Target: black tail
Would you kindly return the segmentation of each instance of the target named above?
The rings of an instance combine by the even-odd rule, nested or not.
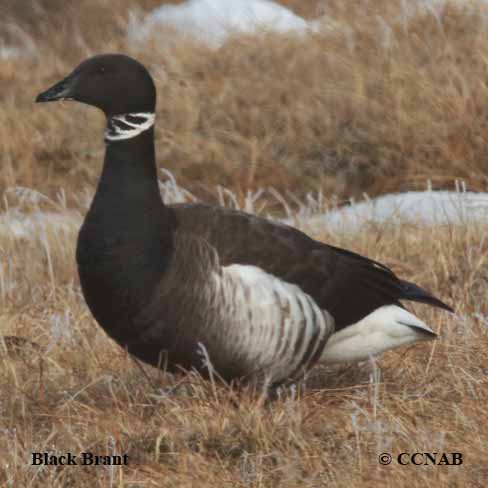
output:
[[[434,296],[432,294],[413,283],[403,280],[401,280],[403,291],[402,295],[399,299],[415,301],[422,303],[428,304],[451,312],[455,312],[452,308]]]

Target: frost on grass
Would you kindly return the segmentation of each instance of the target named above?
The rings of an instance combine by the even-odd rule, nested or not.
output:
[[[271,200],[278,204],[282,217],[278,220],[289,225],[296,225],[317,234],[324,229],[332,232],[347,233],[355,233],[368,226],[386,226],[406,223],[424,226],[455,225],[488,221],[488,193],[476,193],[467,191],[464,184],[456,182],[456,191],[416,191],[394,194],[388,194],[370,200],[365,194],[365,200],[357,203],[353,200],[342,206],[338,206],[337,197],[326,197],[322,192],[308,193],[302,200],[292,194],[283,195],[274,188],[250,190],[241,199],[229,189],[219,186],[215,190],[218,204],[224,207],[272,218],[266,211]],[[82,211],[66,209],[65,194],[60,192],[57,203],[33,189],[16,187],[6,191],[5,203],[6,211],[0,214],[0,236],[9,236],[15,239],[22,238],[43,238],[47,231],[68,235],[78,231],[82,221],[82,215],[88,207],[92,194],[85,194],[77,199]],[[199,201],[193,194],[178,184],[173,174],[169,170],[161,169],[163,177],[159,182],[161,196],[166,205]],[[43,204],[51,208],[53,210],[41,210]]]
[[[68,236],[77,229],[81,223],[81,213],[66,208],[66,196],[63,191],[59,191],[57,200],[53,200],[34,189],[22,187],[13,187],[5,190],[3,197],[3,206],[5,210],[0,213],[0,236],[16,239],[25,238],[29,239],[36,238],[43,240],[47,232],[60,233]]]

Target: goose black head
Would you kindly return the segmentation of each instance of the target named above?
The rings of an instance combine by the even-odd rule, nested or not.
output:
[[[114,115],[135,113],[154,112],[156,100],[156,92],[153,80],[144,66],[137,61],[128,56],[119,54],[106,54],[92,57],[84,61],[68,76],[37,96],[36,102],[46,102],[62,100],[73,100],[99,108],[109,117]]]

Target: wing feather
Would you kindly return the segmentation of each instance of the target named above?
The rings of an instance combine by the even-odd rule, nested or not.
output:
[[[200,204],[181,204],[170,206],[175,214],[178,230],[206,240],[217,251],[221,265],[244,264],[256,266],[284,281],[297,285],[315,300],[318,305],[334,317],[337,330],[360,320],[381,306],[393,304],[398,305],[400,299],[422,302],[450,310],[449,307],[429,293],[417,286],[401,280],[384,264],[352,252],[316,241],[297,229],[289,226],[245,213],[220,207],[212,207]]]

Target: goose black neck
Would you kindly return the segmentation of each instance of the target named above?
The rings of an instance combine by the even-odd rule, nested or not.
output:
[[[106,151],[103,168],[94,204],[98,198],[113,201],[106,204],[110,204],[113,210],[112,203],[119,205],[126,203],[131,205],[136,210],[150,206],[162,204],[158,186],[157,171],[155,161],[154,134],[154,128],[150,128],[133,138],[116,141],[111,141],[107,143]]]
[[[96,233],[134,242],[138,239],[148,242],[159,237],[161,233],[168,234],[172,229],[171,214],[168,208],[164,206],[159,189],[155,159],[154,136],[153,127],[130,139],[111,141],[107,144],[105,157],[102,172],[92,204],[85,220],[85,233]]]

